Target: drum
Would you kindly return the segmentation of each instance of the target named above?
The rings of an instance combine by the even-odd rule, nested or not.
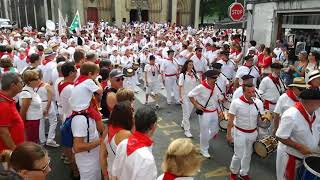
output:
[[[270,121],[266,119],[262,119],[260,117],[257,123],[258,127],[260,127],[266,129],[270,127],[271,125],[271,121]]]
[[[139,67],[139,63],[137,63],[135,62],[132,67],[135,72]]]
[[[266,137],[260,140],[255,142],[254,145],[254,149],[257,155],[263,158],[267,158],[266,157],[277,149],[277,146],[278,142],[275,137],[269,136]]]
[[[318,155],[313,154],[315,155],[312,155],[308,156],[303,159],[303,165],[305,169],[302,174],[301,180],[320,180],[320,157],[319,153]]]
[[[266,112],[261,116],[267,120],[272,121],[273,117],[273,116],[272,112],[268,111],[264,111]]]
[[[129,68],[127,69],[123,69],[123,73],[125,77],[131,77],[135,74],[134,73],[133,69]]]
[[[227,131],[228,119],[227,117],[228,113],[229,112],[224,112],[222,113],[224,114],[219,116],[219,121],[220,119],[219,124],[220,130],[225,131]]]

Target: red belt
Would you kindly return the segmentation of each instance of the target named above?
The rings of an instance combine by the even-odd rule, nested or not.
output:
[[[252,129],[248,129],[250,130],[240,128],[240,127],[235,126],[235,128],[245,133],[252,133],[256,131],[257,129],[258,128]]]
[[[264,100],[264,105],[265,109],[270,110],[270,103],[271,105],[275,105],[277,104],[267,100]]]
[[[208,112],[208,113],[217,111],[217,109],[211,110],[208,109],[204,109],[204,112]]]
[[[165,74],[165,77],[169,77],[176,76],[176,74]]]

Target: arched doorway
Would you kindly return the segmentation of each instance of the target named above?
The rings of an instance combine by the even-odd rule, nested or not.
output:
[[[87,21],[90,22],[88,21],[93,21],[97,24],[99,21],[98,13],[98,9],[95,7],[88,7],[87,10]]]

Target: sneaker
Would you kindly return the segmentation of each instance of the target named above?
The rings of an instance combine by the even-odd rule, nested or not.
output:
[[[237,180],[237,174],[230,173],[230,180]]]
[[[201,151],[203,150],[200,151],[202,156],[206,158],[210,159],[211,156],[210,155],[208,152],[209,151]]]
[[[52,147],[56,147],[54,148],[61,146],[54,141],[47,141],[46,145]]]
[[[247,175],[243,176],[240,176],[240,179],[243,180],[250,180],[250,177]]]
[[[185,130],[184,133],[186,137],[191,138],[193,137],[190,131],[191,130]]]
[[[158,110],[160,108],[159,104],[156,104],[155,106]]]

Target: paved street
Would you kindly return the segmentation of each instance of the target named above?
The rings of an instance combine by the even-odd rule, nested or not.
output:
[[[156,160],[158,170],[158,174],[162,173],[161,169],[161,165],[164,153],[170,141],[179,138],[185,137],[182,129],[180,125],[182,117],[182,111],[180,105],[166,105],[165,96],[164,98],[165,92],[163,89],[161,92],[161,101],[160,105],[161,107],[158,112],[159,119],[158,126],[154,139],[155,144],[153,148],[153,152]],[[209,179],[224,180],[228,179],[230,161],[232,156],[232,150],[228,145],[225,139],[225,132],[220,132],[218,137],[210,143],[210,147],[209,152],[212,156],[212,158],[204,161],[201,170],[196,179]],[[252,179],[265,180],[275,180],[275,163],[276,153],[274,153],[266,159],[262,159],[255,155],[252,156],[250,175]],[[57,149],[49,148],[48,147],[52,161],[52,171],[47,179],[52,180],[69,180],[69,171],[68,167],[64,165],[60,159],[60,154],[61,148]],[[194,137],[192,139],[194,143],[199,144],[199,127],[197,115],[194,112],[190,120],[191,126],[191,130]],[[140,92],[136,96],[136,106],[141,107],[144,102],[145,93],[140,88]],[[151,100],[150,106],[154,105]]]

